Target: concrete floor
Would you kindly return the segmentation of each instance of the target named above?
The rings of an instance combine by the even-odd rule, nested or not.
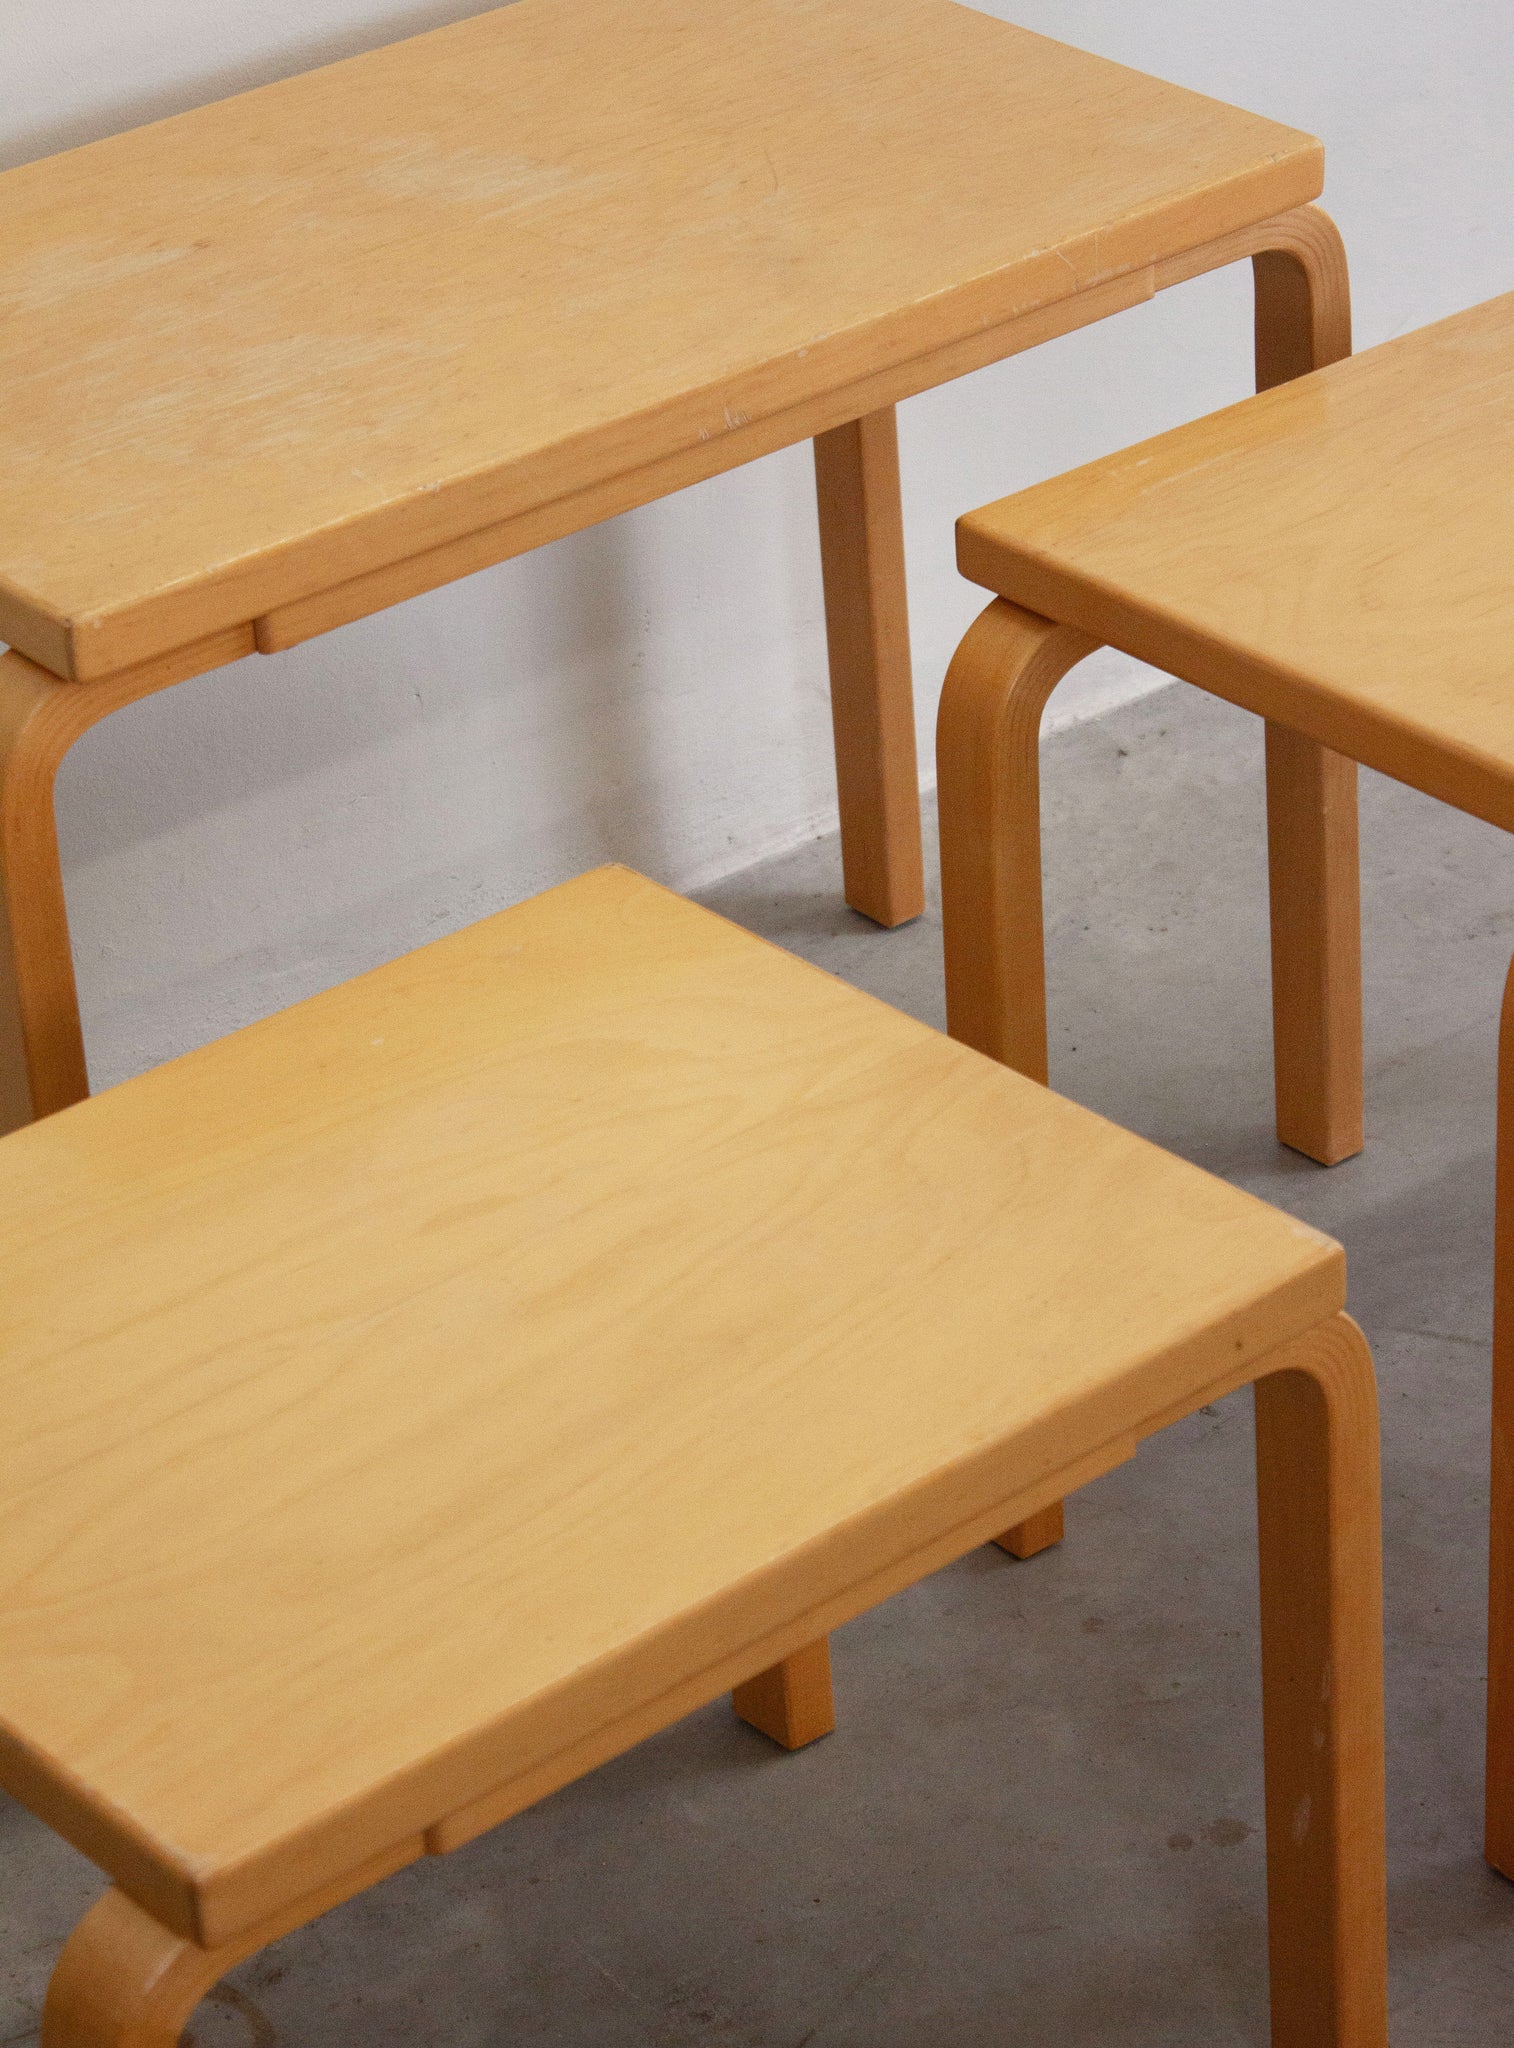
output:
[[[1249,1403],[1240,1395],[1172,1430],[1070,1505],[1066,1545],[1025,1565],[984,1549],[852,1625],[835,1639],[840,1732],[804,1754],[785,1757],[715,1704],[453,1857],[413,1868],[240,1968],[193,2020],[196,2048],[506,2048],[714,2048],[1082,2048],[1258,2048],[1267,2038]],[[1048,744],[1045,795],[1054,1082],[1081,1100],[1336,1233],[1349,1248],[1353,1307],[1377,1351],[1385,1420],[1394,2044],[1399,2048],[1487,2048],[1514,2035],[1514,1889],[1479,1860],[1495,1016],[1514,935],[1514,844],[1379,778],[1363,778],[1370,1148],[1328,1173],[1278,1149],[1271,1135],[1260,727],[1180,685]],[[835,844],[825,841],[711,891],[712,905],[935,1024],[942,1022],[938,914],[886,937],[837,906]],[[13,1805],[0,1802],[0,2043],[29,2043],[56,1947],[100,1885],[91,1868]]]

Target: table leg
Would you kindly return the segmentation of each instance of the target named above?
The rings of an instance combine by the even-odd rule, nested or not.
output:
[[[1493,1335],[1493,1394],[1491,1471],[1485,1853],[1488,1862],[1514,1880],[1514,969],[1511,965],[1503,1002],[1499,1043],[1498,1116]]]
[[[1286,1348],[1255,1383],[1272,2030],[1273,2048],[1383,2048],[1387,2040],[1385,1810],[1382,1656],[1380,1468],[1376,1389],[1370,1353],[1357,1327],[1343,1314]]]
[[[1045,1084],[1048,1074],[1039,799],[1039,733],[1042,711],[1058,680],[1098,644],[1072,628],[1057,625],[1004,599],[995,599],[968,630],[949,667],[938,712],[937,751],[947,1023],[950,1036]]]
[[[119,1890],[106,1892],[77,1925],[64,1948],[51,1980],[41,2022],[39,2048],[175,2048],[191,2012],[218,1979],[250,1950],[243,1946],[207,1951],[164,1928]]]
[[[1045,703],[1061,677],[1097,643],[1000,598],[989,606],[965,636],[948,671],[938,715],[937,748],[947,1020],[950,1035],[1044,1084],[1048,1073],[1039,797],[1039,727]],[[1023,1560],[1063,1539],[1063,1508],[1059,1501],[1001,1533],[996,1542]]]
[[[1268,725],[1267,776],[1277,1128],[1280,1141],[1322,1163],[1331,1165],[1360,1151],[1363,1143],[1359,876],[1355,766],[1310,740]],[[1263,391],[1351,353],[1349,283],[1343,245],[1329,217],[1311,207],[1287,218],[1289,245],[1254,256],[1256,383]]]
[[[922,914],[925,903],[896,426],[891,407],[818,435],[814,445],[845,894],[851,907],[888,928]]]
[[[732,1690],[732,1702],[736,1715],[786,1749],[798,1749],[832,1732],[835,1726],[829,1643],[824,1637]]]
[[[108,1890],[79,1921],[62,1950],[49,1985],[40,2025],[39,2048],[177,2048],[185,2025],[197,2004],[232,1967],[277,1939],[376,1884],[425,1853],[424,1841],[418,1837],[400,1843],[226,1943],[205,1948],[166,1928],[118,1889]]]
[[[61,681],[14,651],[0,658],[0,1132],[9,1131],[85,1097],[88,1087],[54,817],[53,790],[57,766],[78,730],[75,713],[82,686]]]
[[[91,683],[66,682],[14,650],[0,656],[0,1134],[87,1097],[88,1082],[56,832],[53,795],[57,770],[68,749],[91,727],[123,706],[254,651],[253,628],[249,625],[225,629]]]

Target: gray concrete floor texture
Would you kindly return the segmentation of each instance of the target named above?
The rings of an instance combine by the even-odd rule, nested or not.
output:
[[[981,1549],[842,1630],[835,1640],[838,1733],[787,1757],[715,1703],[450,1858],[416,1866],[240,1967],[193,2019],[195,2048],[590,2048],[1093,2048],[1260,2048],[1267,2038],[1257,1627],[1249,1397],[1240,1394],[1172,1429],[1070,1503],[1065,1545],[1025,1564]],[[1366,1152],[1327,1172],[1278,1147],[1272,1132],[1261,728],[1257,721],[1179,684],[1046,744],[1043,788],[1054,1086],[1333,1233],[1348,1247],[1352,1307],[1375,1348],[1384,1409],[1393,2029],[1394,2048],[1487,2048],[1514,2035],[1514,1888],[1480,1861],[1495,1030],[1514,933],[1514,846],[1503,835],[1370,774],[1362,790],[1368,1074]],[[708,891],[713,907],[931,1023],[943,1023],[938,905],[913,927],[883,935],[839,906],[835,842],[823,841]],[[10,1802],[0,1803],[0,2043],[31,2043],[56,1947],[101,1885],[97,1872]]]

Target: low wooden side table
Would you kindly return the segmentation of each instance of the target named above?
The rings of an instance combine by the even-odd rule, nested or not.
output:
[[[949,1019],[954,1034],[1030,1074],[1045,1076],[1046,1043],[1036,762],[1026,738],[1057,679],[1098,642],[1116,645],[1267,719],[1269,749],[1334,749],[1509,831],[1514,823],[1514,294],[970,514],[958,527],[964,573],[1000,594],[959,648],[942,702],[939,750]],[[1510,972],[1500,1040],[1495,1302],[1486,1855],[1514,1879],[1514,972]],[[1288,985],[1292,878],[1273,863],[1275,966],[1283,1001],[1323,1001],[1326,991]]]
[[[1317,211],[1323,152],[1312,138],[940,0],[521,0],[519,4],[0,177],[0,635],[18,651],[0,661],[0,1131],[84,1097],[87,1079],[52,814],[53,774],[72,740],[123,704],[256,650],[270,653],[788,444],[814,437],[847,900],[885,926],[917,915],[924,899],[893,405],[902,398],[1135,304],[1197,273],[1250,256],[1256,267],[1259,380],[1269,384],[1349,350],[1347,278],[1338,236]],[[1278,766],[1274,830],[1303,880],[1347,865],[1346,800],[1322,754]],[[1309,1095],[1320,1049],[1305,1030],[1291,1049]]]
[[[42,2048],[170,2048],[198,1998],[238,1959],[421,1855],[454,1848],[926,1574],[1229,1389],[1256,1385],[1272,2035],[1276,2048],[1386,2048],[1380,1550],[1375,1383],[1365,1342],[1341,1311],[1345,1260],[1331,1240],[640,878],[613,868],[589,875],[1,1141],[0,1781],[116,1880],[65,1946],[42,2016]]]

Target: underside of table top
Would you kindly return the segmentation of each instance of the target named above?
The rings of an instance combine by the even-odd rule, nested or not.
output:
[[[0,635],[61,676],[100,677],[653,463],[1312,199],[1323,181],[1320,145],[1307,136],[941,0],[519,0],[519,4],[5,174],[0,282]]]

